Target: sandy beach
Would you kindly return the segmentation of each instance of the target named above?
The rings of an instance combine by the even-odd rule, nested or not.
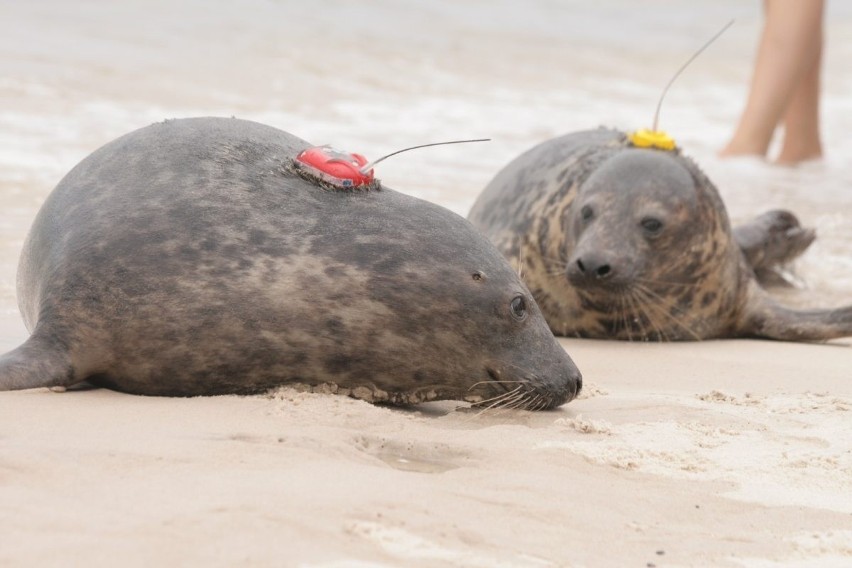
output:
[[[151,400],[102,390],[60,394],[43,391],[8,393],[0,397],[2,565],[123,565],[459,566],[844,566],[852,554],[852,388],[848,379],[849,346],[803,346],[764,342],[730,341],[683,345],[648,345],[583,341],[563,342],[587,376],[586,395],[555,412],[481,414],[454,410],[454,403],[434,403],[409,411],[386,409],[347,398],[282,390],[267,396]]]
[[[99,389],[57,393],[42,389],[0,394],[0,566],[263,566],[350,567],[433,566],[626,566],[839,567],[852,565],[852,337],[819,345],[740,340],[669,344],[560,340],[585,376],[581,398],[552,412],[479,412],[450,401],[397,410],[347,398],[282,388],[267,395],[176,399],[132,396]],[[271,124],[317,143],[330,143],[375,156],[406,145],[450,138],[493,136],[492,144],[436,149],[383,163],[381,176],[388,185],[464,213],[493,174],[520,152],[551,136],[604,124],[626,128],[647,126],[659,90],[689,51],[734,15],[738,24],[671,90],[662,122],[717,183],[735,221],[778,207],[793,208],[820,237],[790,273],[799,286],[775,293],[791,305],[829,306],[852,302],[852,141],[852,68],[852,9],[835,2],[828,8],[824,98],[826,160],[794,169],[780,169],[749,161],[724,162],[715,158],[741,108],[761,19],[759,2],[694,2],[688,7],[655,0],[638,7],[624,0],[589,8],[585,4],[436,2],[427,7],[378,1],[360,7],[333,0],[321,13],[301,4],[255,0],[235,6],[201,2],[62,3],[0,3],[0,352],[16,347],[28,336],[16,308],[15,273],[20,248],[40,204],[68,169],[104,142],[135,128],[175,116],[234,115]]]

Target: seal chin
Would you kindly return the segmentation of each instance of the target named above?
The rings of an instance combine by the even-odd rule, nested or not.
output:
[[[582,375],[572,364],[572,367],[564,370],[555,377],[543,378],[534,375],[520,376],[510,376],[495,367],[486,367],[488,380],[475,383],[465,400],[472,402],[474,407],[489,409],[515,409],[532,411],[553,409],[573,400],[582,389]]]

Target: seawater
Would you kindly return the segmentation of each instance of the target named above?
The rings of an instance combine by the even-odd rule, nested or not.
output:
[[[318,144],[327,143],[375,157],[408,145],[458,138],[492,137],[491,143],[428,149],[383,162],[378,173],[387,186],[439,203],[464,216],[478,193],[501,167],[534,144],[563,133],[605,125],[626,129],[649,127],[658,96],[671,75],[702,42],[733,17],[736,24],[686,71],[669,92],[660,123],[698,161],[719,187],[734,221],[743,221],[773,207],[790,208],[818,232],[818,240],[794,268],[802,289],[778,292],[788,304],[829,306],[852,301],[852,79],[852,5],[835,1],[828,5],[823,88],[823,125],[826,160],[796,168],[777,168],[752,160],[719,161],[715,155],[732,131],[744,102],[762,19],[760,3],[731,0],[581,2],[573,0],[482,1],[328,0],[321,3],[263,0],[241,2],[137,0],[0,2],[0,350],[12,347],[27,337],[16,308],[14,281],[20,247],[39,206],[63,175],[90,152],[119,135],[162,119],[198,115],[234,116],[269,123]]]

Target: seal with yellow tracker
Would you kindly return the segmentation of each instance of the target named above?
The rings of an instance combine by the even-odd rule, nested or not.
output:
[[[684,156],[673,139],[657,129],[657,117],[651,129],[632,132],[604,129],[577,132],[546,141],[518,157],[495,176],[475,202],[468,217],[520,271],[555,334],[569,336],[649,341],[697,340],[727,337],[758,337],[794,341],[816,341],[852,335],[852,306],[829,310],[796,310],[779,305],[761,286],[756,276],[799,255],[814,241],[814,231],[802,228],[795,216],[786,211],[772,211],[741,227],[732,228],[725,207],[715,187],[692,160]]]

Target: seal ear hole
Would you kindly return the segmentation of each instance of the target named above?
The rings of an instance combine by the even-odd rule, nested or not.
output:
[[[587,205],[583,205],[580,211],[581,220],[586,221],[590,221],[594,216],[594,211],[591,206]]]
[[[527,310],[527,304],[525,299],[523,295],[517,295],[511,300],[510,305],[510,311],[512,315],[516,320],[520,321],[526,318]]]
[[[657,236],[662,230],[664,225],[662,221],[656,218],[652,217],[645,217],[639,222],[644,231],[648,236]]]
[[[484,273],[480,271],[475,271],[471,276],[474,281],[480,281],[485,279],[485,275]]]

